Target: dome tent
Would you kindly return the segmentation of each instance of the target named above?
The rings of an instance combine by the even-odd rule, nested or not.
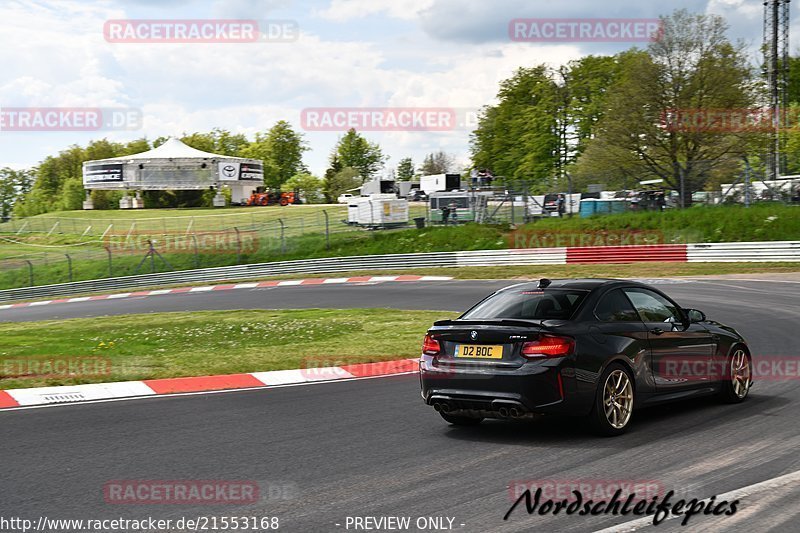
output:
[[[151,150],[136,154],[84,162],[83,167],[83,185],[85,190],[113,190],[136,191],[138,201],[132,204],[127,194],[120,202],[120,207],[141,207],[138,192],[146,190],[203,190],[225,186],[231,189],[233,203],[244,201],[256,187],[263,185],[263,164],[260,160],[228,156],[206,152],[191,147],[176,138],[169,138],[165,143]],[[214,205],[224,205],[224,198],[218,192]],[[85,203],[84,208],[93,208]]]

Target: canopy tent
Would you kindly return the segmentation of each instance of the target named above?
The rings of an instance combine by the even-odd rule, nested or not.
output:
[[[263,184],[263,165],[260,160],[228,156],[206,152],[188,146],[178,139],[170,138],[163,144],[149,151],[125,156],[84,162],[83,167],[83,185],[86,190],[117,190],[132,191],[155,190],[203,190],[212,187],[228,186],[231,190],[233,203],[241,202],[257,187]]]

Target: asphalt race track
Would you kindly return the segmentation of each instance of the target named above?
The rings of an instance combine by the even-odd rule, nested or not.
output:
[[[512,502],[508,488],[514,481],[563,480],[651,481],[686,498],[707,498],[800,470],[799,379],[757,381],[747,402],[732,407],[710,399],[637,411],[628,434],[618,438],[599,439],[586,432],[580,419],[546,419],[527,424],[490,421],[476,428],[451,428],[420,400],[417,377],[403,376],[246,391],[190,395],[0,412],[2,467],[0,478],[0,516],[66,518],[171,518],[207,516],[278,516],[283,531],[346,531],[347,516],[452,517],[454,531],[590,531],[630,521],[636,517],[528,516],[521,505],[506,522],[502,519]],[[391,307],[409,309],[460,310],[509,281],[448,281],[293,287],[195,293],[50,305],[0,311],[0,322],[203,309]],[[699,308],[712,318],[735,327],[748,338],[756,359],[800,354],[795,338],[800,324],[800,283],[720,280],[667,283],[659,286],[684,306]],[[261,485],[262,498],[250,505],[122,505],[105,503],[102,488],[109,480],[254,480]],[[677,519],[659,526],[658,531],[800,531],[799,483],[744,496],[735,517],[694,516],[684,529]]]

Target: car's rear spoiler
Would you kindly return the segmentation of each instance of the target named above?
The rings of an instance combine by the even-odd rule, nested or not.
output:
[[[485,325],[489,324],[494,325],[502,325],[522,327],[529,327],[533,326],[544,327],[543,320],[508,319],[489,319],[471,320],[449,319],[434,322],[434,326],[454,326],[463,325],[467,326],[474,325]]]

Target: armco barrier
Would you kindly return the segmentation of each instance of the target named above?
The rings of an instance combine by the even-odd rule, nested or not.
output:
[[[687,245],[687,261],[692,262],[793,262],[800,261],[800,242],[794,241],[781,241],[779,242],[746,242],[724,243],[692,244]]]
[[[557,264],[659,262],[673,261],[686,262],[734,262],[800,261],[800,241],[728,243],[675,245],[514,249],[363,256],[286,261],[180,271],[101,279],[5,290],[0,291],[0,302],[6,302],[66,296],[79,294],[177,284],[233,281],[288,274],[333,273],[360,270],[373,270],[473,266],[548,265]]]
[[[621,263],[644,262],[687,262],[687,245],[682,244],[674,245],[613,246],[593,247],[576,247],[567,249],[567,263],[589,264],[594,263]]]

